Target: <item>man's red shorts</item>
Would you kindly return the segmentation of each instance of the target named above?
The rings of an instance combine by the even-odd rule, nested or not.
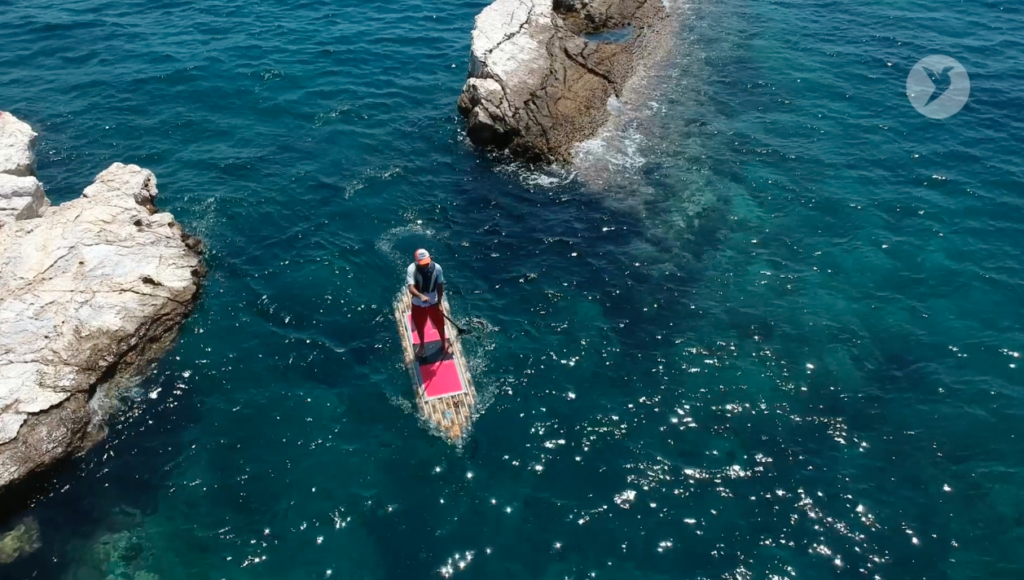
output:
[[[429,319],[442,337],[445,337],[444,318],[440,305],[436,304],[427,307],[423,307],[413,304],[411,308],[411,316],[414,327],[418,333],[425,331],[425,323]]]

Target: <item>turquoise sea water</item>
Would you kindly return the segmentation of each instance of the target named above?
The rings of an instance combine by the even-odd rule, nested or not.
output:
[[[38,173],[54,203],[70,200],[112,161],[139,163],[158,174],[162,206],[207,242],[210,273],[199,307],[157,372],[132,392],[106,443],[64,471],[30,513],[41,524],[43,548],[0,570],[2,579],[402,579],[725,578],[1006,579],[1024,576],[1024,328],[1024,222],[1023,9],[1014,3],[898,0],[893,2],[705,0],[672,6],[680,22],[675,51],[650,72],[613,131],[584,146],[576,167],[531,169],[484,156],[467,145],[454,105],[465,77],[471,24],[486,2],[44,0],[6,4],[0,17],[0,109],[13,111],[40,131]],[[486,319],[495,329],[465,342],[483,405],[468,443],[454,449],[419,425],[389,308],[412,249],[427,246],[445,267],[456,317]],[[913,63],[930,54],[948,54],[964,64],[972,78],[972,98],[960,114],[939,122],[915,113],[904,93]]]

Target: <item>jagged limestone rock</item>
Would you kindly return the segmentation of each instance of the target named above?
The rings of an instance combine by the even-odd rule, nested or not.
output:
[[[35,160],[34,149],[37,135],[28,124],[18,119],[11,113],[0,111],[0,174],[7,174],[17,176],[30,176],[35,174]]]
[[[0,228],[13,221],[38,217],[49,204],[41,185],[35,177],[35,157],[33,151],[37,135],[30,126],[9,113],[0,111]]]
[[[0,489],[60,460],[89,448],[103,435],[105,416],[93,399],[112,380],[136,376],[165,349],[194,303],[204,271],[196,239],[185,234],[169,213],[157,213],[154,203],[157,192],[154,174],[137,166],[115,163],[96,178],[79,199],[47,209],[43,217],[11,222],[0,229]]]
[[[49,204],[41,185],[34,176],[16,176],[0,173],[0,227],[14,221],[39,217]]]

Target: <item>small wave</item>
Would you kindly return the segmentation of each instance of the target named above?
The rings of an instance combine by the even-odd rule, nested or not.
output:
[[[404,237],[409,236],[416,236],[434,238],[436,232],[432,229],[423,226],[422,222],[418,220],[414,223],[393,228],[381,235],[376,241],[375,246],[381,253],[387,256],[397,263],[405,261],[402,254],[395,249],[395,244]]]
[[[283,79],[285,75],[283,71],[274,68],[268,67],[264,67],[260,72],[260,76],[264,82],[269,82]]]
[[[372,179],[388,180],[397,175],[401,175],[401,168],[394,166],[385,167],[366,170],[362,176],[345,185],[344,190],[344,199],[350,199],[353,194],[367,186]]]
[[[602,128],[596,137],[578,144],[574,150],[575,165],[585,181],[592,185],[601,185],[606,183],[613,174],[635,174],[647,161],[643,153],[649,143],[636,125],[630,122],[630,117],[636,114],[626,109],[628,108],[612,95],[609,99],[608,107],[610,114],[609,122]]]
[[[666,9],[670,16],[676,16],[686,10],[690,3],[682,0],[662,0],[662,4]]]
[[[313,126],[318,128],[329,122],[333,121],[346,113],[350,110],[350,106],[346,104],[342,104],[328,112],[316,115]]]
[[[578,173],[576,169],[552,165],[537,166],[518,162],[512,162],[498,166],[497,171],[505,174],[518,181],[525,187],[532,190],[543,189],[555,189],[572,183],[576,178]]]

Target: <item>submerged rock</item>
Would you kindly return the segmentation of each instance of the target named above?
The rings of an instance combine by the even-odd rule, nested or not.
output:
[[[11,530],[0,534],[0,564],[8,564],[33,552],[41,546],[39,527],[37,521],[30,517],[22,521]]]
[[[68,572],[63,576],[67,580],[159,580],[158,576],[146,570],[155,551],[146,531],[139,526],[132,529],[102,533],[94,541],[69,567]]]
[[[59,460],[85,450],[99,440],[105,431],[105,410],[99,401],[112,384],[137,377],[165,349],[195,301],[204,269],[198,251],[198,241],[184,233],[171,214],[155,211],[156,179],[151,172],[136,166],[116,163],[100,174],[79,199],[46,210],[41,217],[10,222],[0,228],[0,490]]]
[[[467,119],[467,135],[478,146],[509,150],[513,156],[527,160],[568,161],[574,145],[595,135],[608,118],[607,106],[610,98],[619,95],[637,67],[664,31],[661,23],[667,14],[660,0],[496,0],[477,16],[472,36],[470,71],[458,103],[459,112]],[[611,43],[587,41],[583,36],[629,26],[632,31],[623,41]]]

